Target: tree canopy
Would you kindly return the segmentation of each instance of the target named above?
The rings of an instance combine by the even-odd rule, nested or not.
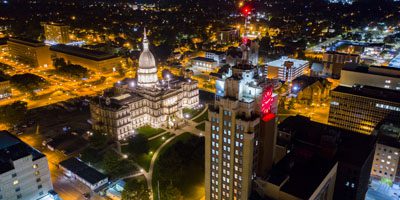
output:
[[[124,189],[122,193],[122,200],[150,200],[150,192],[147,186],[147,184],[144,180],[140,180],[132,179],[134,180],[129,180],[125,185]]]

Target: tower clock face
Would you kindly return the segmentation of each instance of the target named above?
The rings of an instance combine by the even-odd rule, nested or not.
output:
[[[272,96],[273,90],[272,86],[269,86],[265,88],[263,93],[261,105],[261,113],[264,115],[270,114],[271,112],[271,105],[272,107],[273,98]]]

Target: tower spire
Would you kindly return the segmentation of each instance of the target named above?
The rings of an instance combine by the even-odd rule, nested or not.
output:
[[[148,51],[149,49],[149,42],[147,38],[146,28],[144,28],[144,32],[143,43],[143,49],[144,51]]]

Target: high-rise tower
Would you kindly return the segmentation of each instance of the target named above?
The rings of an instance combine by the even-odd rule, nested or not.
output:
[[[274,137],[276,132],[274,111],[276,110],[274,104],[275,96],[260,75],[257,68],[252,65],[248,64],[248,54],[249,48],[242,48],[243,52],[243,58],[242,63],[233,67],[226,75],[231,76],[225,79],[223,95],[216,100],[214,105],[210,105],[208,120],[206,123],[205,146],[205,178],[206,200],[229,199],[240,199],[247,200],[250,194],[253,177],[257,176],[257,172],[263,172],[269,168],[273,161],[273,157],[274,139],[269,139]],[[258,158],[260,154],[263,158]]]

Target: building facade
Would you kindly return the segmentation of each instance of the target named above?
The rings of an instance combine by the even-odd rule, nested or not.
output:
[[[304,74],[309,67],[309,63],[308,61],[289,58],[287,57],[283,57],[278,60],[266,63],[265,69],[265,73],[269,79],[278,79],[282,81],[285,81],[290,82],[296,78]]]
[[[0,134],[0,199],[9,200],[37,200],[46,197],[53,189],[50,177],[50,173],[48,165],[48,161],[45,155],[29,146],[11,134],[3,130]]]
[[[42,23],[42,25],[44,29],[44,34],[46,41],[52,44],[65,44],[70,42],[69,33],[70,27],[66,25],[58,23]]]
[[[400,101],[399,96],[400,92],[396,91],[368,86],[359,86],[349,87],[339,86],[331,91],[331,98],[328,122],[330,124],[342,128],[366,134],[371,134],[375,127],[383,120],[396,123],[400,122]]]
[[[205,54],[205,58],[212,59],[217,62],[217,65],[220,65],[223,61],[224,60],[226,59],[226,55],[225,52],[217,51],[206,51]]]
[[[218,69],[218,62],[213,59],[204,57],[196,57],[192,59],[191,60],[192,68],[195,70],[204,72],[208,72],[208,73],[217,71]]]
[[[139,59],[139,65],[136,79],[127,79],[116,84],[114,88],[104,93],[104,95],[97,97],[91,102],[90,106],[93,129],[106,132],[112,135],[116,140],[123,140],[133,135],[135,129],[145,125],[149,125],[153,127],[176,127],[184,122],[182,112],[183,108],[196,108],[199,104],[199,93],[196,81],[189,78],[177,77],[170,77],[160,81],[157,76],[157,68],[153,54],[148,49],[149,44],[146,37],[144,40],[144,49]]]
[[[275,126],[276,119],[274,113],[277,107],[274,103],[276,96],[272,94],[272,89],[266,89],[261,75],[260,77],[256,66],[250,65],[247,57],[249,49],[245,48],[243,54],[242,63],[230,68],[221,81],[220,85],[224,87],[223,92],[219,92],[218,97],[215,101],[214,105],[209,105],[208,119],[205,130],[205,178],[206,200],[229,199],[248,199],[250,194],[253,178],[259,173],[263,173],[268,168],[272,166],[275,130]]]
[[[49,47],[44,45],[44,43],[32,40],[19,38],[11,38],[7,41],[9,52],[12,57],[19,61],[32,67],[45,66],[50,66],[52,63],[50,56]]]
[[[400,180],[400,173],[399,164],[400,154],[399,156],[400,150],[400,142],[399,138],[400,134],[400,125],[397,125],[389,123],[382,123],[375,131],[378,136],[371,173],[371,176],[377,178],[381,180],[385,179],[390,181],[390,182],[395,184],[399,184]]]
[[[342,68],[347,64],[358,64],[360,61],[360,55],[356,54],[350,54],[333,51],[328,51],[330,52],[325,52],[322,59],[325,71],[329,74],[326,75],[332,76],[334,78],[340,78]]]
[[[218,31],[217,36],[217,41],[221,44],[227,44],[231,43],[238,42],[240,38],[239,30],[234,28],[230,29],[225,29]]]
[[[394,90],[400,90],[400,68],[384,67],[372,66],[368,66],[350,65],[352,66],[347,66],[342,69],[340,79],[340,85],[351,87],[355,85],[364,85]]]

